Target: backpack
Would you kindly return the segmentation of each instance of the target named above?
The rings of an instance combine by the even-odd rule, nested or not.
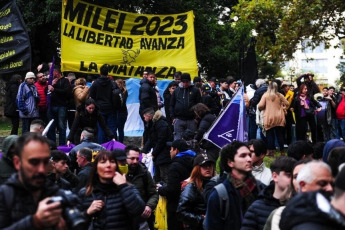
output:
[[[113,84],[112,87],[112,91],[111,95],[112,103],[113,107],[118,108],[122,107],[123,103],[123,98],[121,90],[116,84],[117,83],[111,83]]]
[[[228,193],[226,189],[224,184],[222,182],[214,187],[218,194],[219,200],[220,210],[221,216],[220,216],[222,220],[225,220],[227,217],[229,213],[229,198]]]

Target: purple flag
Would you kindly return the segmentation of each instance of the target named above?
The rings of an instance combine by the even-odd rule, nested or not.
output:
[[[102,146],[108,150],[111,150],[109,151],[116,149],[116,148],[125,149],[126,146],[120,142],[115,141],[111,140],[111,141],[101,144]]]
[[[55,57],[53,56],[52,64],[49,72],[48,85],[52,85],[53,78],[54,66],[55,61]],[[49,110],[50,107],[50,99],[51,93],[48,89],[47,98],[47,106]]]
[[[236,93],[226,107],[222,113],[218,116],[216,120],[210,128],[204,135],[203,138],[211,142],[220,148],[233,141],[234,140],[243,141],[247,141],[248,137],[247,127],[245,122],[246,120],[245,108],[244,95],[244,90],[243,85]]]

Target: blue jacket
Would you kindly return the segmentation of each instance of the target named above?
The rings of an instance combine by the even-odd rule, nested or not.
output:
[[[39,97],[36,86],[33,84],[27,84],[27,82],[23,82],[19,87],[16,100],[18,109],[19,109],[19,116],[22,118],[32,118],[39,117],[39,113],[37,105],[39,101]]]

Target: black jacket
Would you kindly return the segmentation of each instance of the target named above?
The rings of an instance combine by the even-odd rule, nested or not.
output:
[[[140,86],[139,92],[139,96],[140,106],[139,111],[142,116],[143,111],[146,109],[151,107],[152,108],[156,111],[158,109],[158,105],[156,92],[154,88],[154,84],[148,80],[146,79],[142,79],[140,82],[141,88]]]
[[[145,153],[149,152],[152,147],[153,149],[152,155],[155,158],[153,159],[156,165],[166,164],[171,162],[170,155],[170,149],[166,144],[166,142],[171,141],[171,131],[165,117],[162,115],[161,111],[157,110],[154,115],[153,119],[152,120],[149,124],[147,131],[148,135],[148,139],[142,151]]]
[[[180,86],[176,88],[172,95],[170,103],[170,113],[171,119],[175,119],[176,118],[184,120],[190,120],[194,119],[194,113],[195,112],[191,111],[191,107],[195,105],[201,101],[201,97],[200,92],[197,88],[192,85],[188,86],[190,87],[184,88],[180,87]]]
[[[281,230],[302,230],[306,229],[319,230],[332,230],[345,229],[345,216],[333,208],[330,204],[327,196],[319,192],[310,192],[306,193],[302,193],[298,194],[290,200],[281,215],[281,220],[279,226]],[[325,209],[329,209],[326,212]]]
[[[139,192],[141,197],[146,204],[146,206],[148,206],[153,210],[156,208],[158,201],[159,196],[156,190],[156,185],[153,180],[145,165],[142,163],[140,161],[137,168],[134,172],[130,169],[126,175],[127,181],[134,185]]]
[[[60,178],[56,179],[56,174],[54,173],[52,173],[47,176],[47,180],[50,187],[51,186],[55,184],[56,185],[61,189],[66,190],[71,190],[71,185],[68,181],[63,178]]]
[[[88,216],[90,220],[93,219],[92,223],[93,225],[93,230],[97,230],[99,229],[106,230],[110,229],[125,230],[131,229],[131,219],[141,215],[145,208],[145,203],[141,198],[138,192],[133,185],[128,185],[126,184],[118,186],[114,184],[103,184],[99,183],[95,185],[92,195],[86,197],[86,189],[84,188],[78,193],[82,201],[82,205],[80,209],[86,212],[86,211],[94,200],[103,200],[105,204],[101,211],[96,213],[92,216]]]
[[[263,95],[267,90],[268,86],[267,84],[263,84],[255,91],[254,95],[250,101],[250,107],[252,107],[256,112],[256,107],[258,103],[259,103]]]
[[[273,197],[274,187],[274,183],[272,182],[271,184],[262,191],[261,191],[259,195],[258,200],[254,201],[245,214],[242,224],[241,230],[261,230],[263,229],[268,218],[272,211],[277,208],[281,206],[279,200]]]
[[[113,107],[112,98],[112,91],[114,88],[118,88],[118,86],[106,76],[102,76],[95,80],[95,81],[92,85],[89,90],[89,96],[95,100],[101,112],[107,112],[116,111],[114,110],[118,109]]]
[[[198,229],[203,230],[203,225],[204,216],[206,213],[206,206],[205,201],[202,195],[202,193],[197,187],[195,183],[188,183],[184,188],[180,196],[177,212],[178,217],[184,224],[186,229]]]
[[[84,105],[80,105],[77,110],[77,113],[73,122],[73,124],[67,139],[71,141],[71,142],[75,144],[79,144],[80,140],[80,135],[83,129],[87,127],[93,128],[95,131],[95,137],[97,137],[97,123],[98,123],[105,133],[106,137],[113,138],[114,136],[113,132],[110,130],[105,121],[103,117],[97,108],[96,108],[92,114],[88,113],[84,107]]]
[[[301,110],[302,106],[300,104],[300,99],[298,95],[296,95],[296,96],[292,102],[292,103],[291,107],[294,108],[295,116],[296,116],[296,120],[298,123],[298,118],[302,117],[301,116]],[[315,111],[318,108],[322,107],[319,102],[314,99],[314,97],[310,97],[308,98],[310,102],[310,103],[309,107]]]
[[[0,186],[0,229],[12,230],[31,229],[35,229],[33,225],[33,214],[37,211],[38,202],[35,202],[31,193],[18,179],[18,174],[13,174],[6,182],[6,183]],[[41,196],[38,200],[42,200],[49,197],[61,194],[63,192],[55,185],[50,186],[46,186],[43,188]]]
[[[2,143],[2,157],[0,160],[0,184],[3,184],[7,179],[11,177],[11,175],[17,172],[13,164],[13,157],[10,153],[9,151],[12,145],[14,145],[17,140],[19,136],[15,135],[11,135],[7,137],[6,137]]]
[[[5,93],[6,98],[6,102],[4,110],[4,115],[8,117],[19,117],[19,114],[16,103],[16,99],[18,91],[19,85],[18,83],[14,83],[8,82],[10,83],[7,83],[5,88],[6,94]]]
[[[181,182],[189,177],[191,172],[193,168],[193,161],[196,154],[193,151],[189,150],[188,151],[179,153],[174,157],[168,171],[168,182],[165,186],[160,187],[158,191],[159,195],[167,197],[167,212],[176,212],[180,194],[181,194]]]
[[[75,193],[79,192],[79,190],[80,190],[87,185],[88,182],[91,174],[92,164],[93,163],[88,163],[88,164],[81,168],[78,174],[78,178],[79,180],[77,187],[75,189]]]
[[[55,85],[53,85],[54,89],[51,93],[51,101],[50,105],[52,106],[63,107],[67,107],[72,93],[71,94],[72,89],[70,85],[69,81],[67,78],[63,77],[57,81]]]

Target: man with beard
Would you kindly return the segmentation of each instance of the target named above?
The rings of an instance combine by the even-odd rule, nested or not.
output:
[[[61,217],[62,210],[60,202],[48,203],[52,196],[62,193],[56,185],[46,186],[46,179],[49,167],[50,153],[50,148],[47,139],[35,133],[28,133],[18,138],[15,148],[14,165],[18,172],[10,177],[0,188],[0,229],[41,229],[51,227],[56,227],[60,228],[65,227],[65,222]]]
[[[140,224],[140,229],[147,229],[147,223],[150,229],[153,229],[154,216],[152,213],[155,209],[157,205],[158,201],[158,194],[156,191],[156,187],[150,173],[147,169],[143,163],[139,162],[139,157],[140,151],[137,147],[129,145],[125,150],[127,159],[126,160],[128,167],[128,172],[126,176],[127,181],[133,184],[137,188],[140,193],[141,197],[146,203],[145,209],[140,218],[135,221],[136,227]]]

